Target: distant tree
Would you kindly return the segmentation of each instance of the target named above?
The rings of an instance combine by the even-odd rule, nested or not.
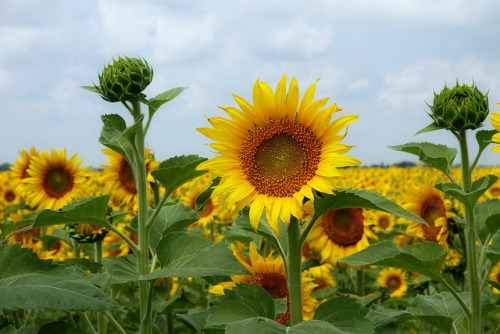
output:
[[[0,171],[6,171],[10,169],[11,165],[8,163],[4,163],[0,165]]]

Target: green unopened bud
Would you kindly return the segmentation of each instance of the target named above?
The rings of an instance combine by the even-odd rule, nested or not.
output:
[[[151,83],[153,76],[153,70],[145,60],[136,58],[124,57],[119,57],[118,60],[114,59],[112,64],[108,64],[99,75],[99,82],[100,86],[95,87],[103,99],[112,102],[136,101],[146,96],[141,92]]]
[[[488,98],[488,93],[484,94],[474,84],[470,87],[465,84],[460,86],[457,81],[456,86],[450,89],[446,85],[439,94],[434,93],[434,98],[433,105],[429,106],[431,110],[430,116],[434,121],[434,126],[441,128],[459,132],[463,130],[480,128],[489,113]]]

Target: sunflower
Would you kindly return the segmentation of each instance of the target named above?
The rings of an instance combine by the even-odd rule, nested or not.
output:
[[[335,104],[325,108],[328,98],[313,102],[315,87],[315,83],[310,86],[299,103],[299,89],[296,79],[292,78],[287,94],[286,87],[286,74],[277,84],[276,93],[265,83],[256,81],[253,90],[253,105],[235,94],[234,97],[241,110],[233,107],[221,107],[231,118],[214,117],[207,119],[214,128],[199,128],[197,130],[218,143],[208,144],[221,154],[200,164],[198,168],[211,171],[214,175],[223,177],[213,195],[229,194],[227,198],[229,206],[236,204],[236,212],[250,203],[250,222],[256,230],[264,208],[271,228],[278,234],[278,217],[288,224],[292,215],[300,219],[302,206],[304,198],[313,199],[313,190],[331,194],[335,184],[335,177],[340,175],[339,167],[360,165],[360,161],[343,155],[352,147],[339,144],[346,134],[338,135],[349,123],[357,119],[357,116],[343,116],[332,122],[332,115],[341,109]]]
[[[373,223],[373,230],[378,232],[383,231],[383,232],[390,231],[392,230],[395,224],[395,216],[386,212],[378,211],[367,211],[367,213],[370,219],[372,219]]]
[[[491,122],[493,126],[499,133],[494,134],[491,139],[492,139],[493,142],[500,144],[500,113],[494,113],[492,114],[491,115]],[[491,151],[500,152],[500,145],[496,145]],[[496,103],[499,105],[500,107],[500,103]]]
[[[344,208],[329,211],[321,215],[317,220],[309,233],[307,241],[310,248],[321,253],[321,260],[329,263],[335,265],[338,260],[368,247],[369,243],[369,239],[377,239],[377,237],[370,228],[371,224],[370,220],[365,218],[366,214],[364,210],[360,208]]]
[[[12,179],[12,171],[7,171],[0,174],[0,205],[7,207],[13,206],[20,203],[21,199],[17,186],[16,188]]]
[[[491,270],[488,277],[488,279],[497,283],[500,283],[500,262],[497,262],[496,264]],[[493,292],[497,294],[500,294],[500,290],[493,288]]]
[[[290,315],[289,294],[284,263],[281,257],[274,258],[273,254],[269,254],[265,259],[260,255],[252,242],[249,248],[249,259],[245,257],[240,253],[234,252],[238,260],[247,268],[251,275],[241,275],[231,276],[232,281],[220,283],[209,288],[208,292],[221,295],[224,294],[224,289],[230,289],[238,283],[256,283],[266,290],[274,299],[287,298],[287,309],[285,313],[277,316],[275,320],[284,325],[290,320]],[[316,299],[310,295],[317,284],[312,284],[313,279],[309,277],[303,271],[302,281],[304,319],[308,320],[312,318],[314,310],[318,303]]]
[[[59,149],[58,151],[51,149],[51,155],[42,149],[41,156],[32,156],[30,165],[26,172],[28,176],[22,180],[25,184],[26,198],[27,203],[33,207],[37,205],[37,212],[46,209],[58,209],[76,199],[80,198],[86,187],[85,183],[86,177],[86,173],[90,167],[80,168],[82,161],[75,153],[70,159],[66,159],[66,150]]]
[[[427,225],[421,223],[410,221],[407,227],[407,232],[414,235],[420,239],[439,243],[448,250],[448,244],[447,240],[449,233],[449,227],[448,218],[456,215],[449,211],[452,205],[450,201],[444,198],[444,194],[432,186],[434,184],[431,180],[429,183],[415,185],[414,187],[408,187],[406,194],[407,200],[403,207],[425,220]]]
[[[336,282],[332,276],[332,273],[334,269],[332,265],[328,263],[324,263],[320,265],[308,268],[305,272],[306,276],[313,278],[317,285],[313,290],[316,291],[326,287],[332,286],[336,286]]]
[[[401,269],[391,268],[387,268],[380,271],[379,276],[377,280],[378,285],[390,289],[394,291],[390,295],[390,297],[401,297],[405,295],[408,288],[405,278],[405,272]]]
[[[120,154],[110,149],[102,149],[101,151],[109,156],[107,160],[111,165],[100,165],[104,172],[102,180],[107,186],[108,190],[112,197],[112,202],[122,204],[119,206],[126,205],[135,206],[136,202],[136,196],[137,192],[136,183],[132,168],[127,160]],[[146,165],[146,171],[148,176],[148,190],[151,191],[151,188],[149,182],[155,182],[150,173],[153,169],[157,168],[158,164],[154,160],[150,158],[151,149],[145,149]]]

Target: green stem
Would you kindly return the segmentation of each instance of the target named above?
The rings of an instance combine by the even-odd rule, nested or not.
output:
[[[92,325],[92,324],[87,315],[85,312],[83,312],[81,313],[83,317],[82,317],[89,328],[91,333],[93,334],[97,334],[97,333]]]
[[[295,325],[303,321],[302,278],[301,262],[302,260],[302,244],[300,241],[300,227],[298,219],[292,216],[290,220],[288,231],[288,247],[287,270],[290,308],[291,320],[291,326]]]
[[[156,207],[153,213],[146,224],[146,229],[150,230],[149,229],[150,227],[153,223],[157,217],[159,213],[163,207],[168,197],[166,194],[165,194],[160,201]]]
[[[107,226],[108,229],[114,232],[124,240],[129,246],[133,251],[136,255],[139,251],[139,249],[137,245],[127,236],[120,230],[111,224]]]
[[[357,276],[357,292],[359,296],[363,297],[365,294],[365,290],[364,273],[364,269],[362,268],[358,270],[356,270]]]
[[[467,252],[467,268],[468,282],[470,293],[472,314],[469,318],[469,333],[474,334],[482,333],[481,320],[481,305],[480,292],[479,277],[477,269],[476,246],[476,236],[474,214],[474,209],[475,203],[469,204],[464,203],[466,223],[465,232],[465,237]],[[462,172],[463,188],[466,193],[471,192],[472,178],[472,170],[470,169],[466,133],[463,129],[457,137],[459,140],[461,154]]]
[[[102,256],[103,252],[102,247],[102,240],[98,240],[100,241],[97,241],[93,244],[94,248],[94,261],[97,263],[102,264]],[[106,332],[106,320],[105,316],[104,311],[100,311],[99,313],[98,311],[98,334],[105,334]]]
[[[470,309],[465,302],[451,284],[448,283],[444,278],[440,277],[440,278],[436,280],[443,285],[450,292],[451,292],[456,299],[462,307],[469,318],[472,314]]]
[[[120,333],[124,334],[128,334],[126,332],[116,319],[113,316],[109,311],[105,311],[104,314],[109,320],[113,323]]]
[[[148,207],[146,169],[144,153],[145,151],[145,137],[142,125],[137,129],[135,146],[136,150],[136,154],[133,167],[135,171],[137,191],[138,207],[138,248],[137,257],[138,271],[143,275],[149,273],[149,235],[147,227],[147,213]],[[150,282],[146,281],[139,281],[140,307],[140,334],[148,334],[152,333],[151,309],[149,305],[151,302],[149,295]],[[140,109],[140,103],[137,101],[132,102],[134,120],[136,121],[141,114]]]

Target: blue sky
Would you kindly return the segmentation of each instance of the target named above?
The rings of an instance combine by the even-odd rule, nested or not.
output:
[[[432,103],[433,91],[440,91],[445,84],[474,83],[483,91],[489,91],[491,112],[500,112],[496,102],[500,102],[500,1],[426,0],[302,1],[296,0],[202,1],[58,0],[1,0],[0,6],[0,162],[14,163],[21,149],[66,148],[69,156],[78,153],[87,167],[107,164],[98,139],[101,128],[100,115],[108,113],[127,114],[120,104],[112,104],[79,87],[97,82],[97,74],[114,57],[124,55],[144,57],[154,69],[155,77],[145,92],[149,98],[176,86],[189,87],[178,98],[162,107],[155,117],[146,141],[159,160],[182,154],[197,154],[211,158],[215,153],[205,144],[210,141],[195,129],[209,125],[205,116],[225,116],[217,106],[236,106],[232,93],[251,101],[252,87],[257,78],[268,83],[274,88],[283,74],[296,77],[302,92],[318,78],[316,98],[330,97],[330,101],[347,109],[342,113],[359,115],[360,119],[351,124],[344,143],[355,146],[349,153],[366,165],[417,160],[411,155],[390,150],[387,146],[416,141],[429,141],[456,147],[455,138],[443,130],[413,137],[415,132],[431,123],[426,102]],[[480,163],[484,165],[500,165],[500,154],[487,151]],[[489,116],[484,129],[492,129]]]

